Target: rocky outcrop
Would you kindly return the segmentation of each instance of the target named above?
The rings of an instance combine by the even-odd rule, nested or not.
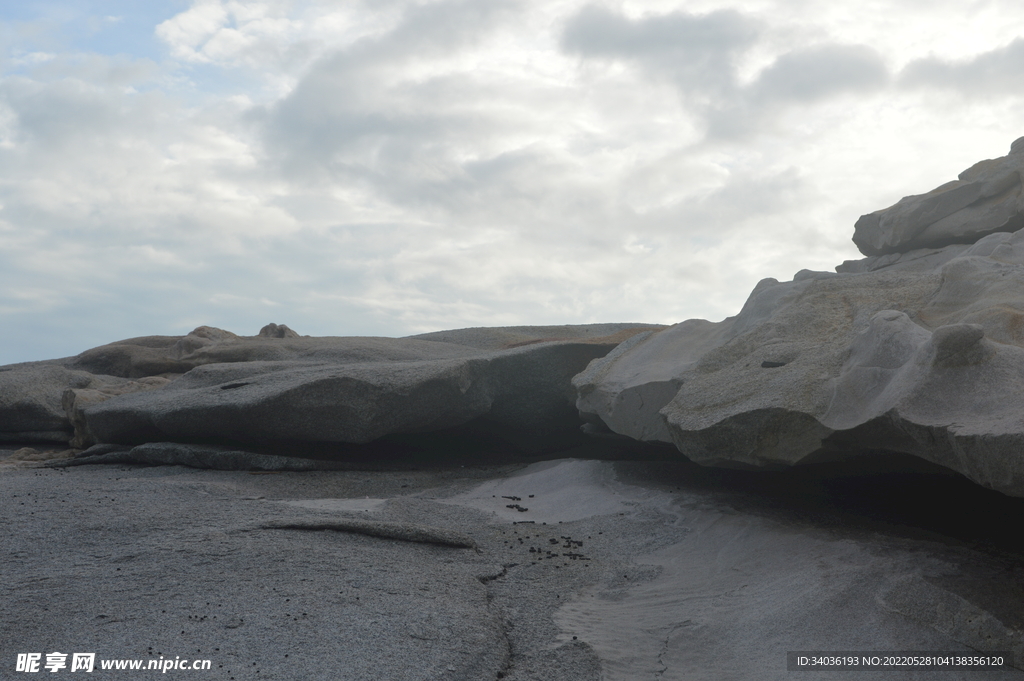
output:
[[[130,339],[95,348],[69,359],[0,368],[0,438],[16,441],[64,441],[79,449],[96,443],[201,442],[258,444],[307,442],[363,444],[390,435],[463,429],[477,437],[482,434],[531,452],[561,446],[580,437],[571,378],[593,360],[641,329],[629,324],[462,329],[406,338],[348,337],[302,337],[285,325],[269,324],[257,336],[243,337],[214,327],[200,327],[183,337],[154,336]]]
[[[702,464],[735,467],[779,467],[882,451],[912,454],[954,470],[979,483],[1015,496],[1024,496],[1024,408],[1016,397],[1024,387],[1024,231],[992,233],[987,217],[974,223],[961,211],[964,226],[958,235],[987,234],[975,242],[875,256],[841,265],[836,273],[802,271],[787,283],[768,278],[759,283],[738,315],[717,323],[696,319],[634,337],[575,377],[577,405],[590,425],[640,440],[670,443],[689,458]],[[978,170],[965,181],[1000,173]],[[1024,160],[1016,148],[1013,157]]]
[[[67,442],[72,435],[73,429],[61,401],[64,391],[68,389],[86,389],[107,387],[119,380],[115,377],[91,374],[85,371],[69,369],[54,363],[35,362],[0,368],[0,441],[27,442]]]
[[[1008,156],[979,162],[959,175],[958,179],[938,187],[927,194],[905,197],[892,207],[862,216],[855,225],[854,241],[863,254],[870,256],[901,253],[920,248],[939,247],[957,243],[971,243],[986,235],[998,232],[1014,232],[1024,226],[1024,196],[1021,182],[1024,169],[1024,137],[1012,143]]]
[[[289,326],[272,323],[263,327],[257,335],[262,338],[298,338],[299,334],[288,327]]]
[[[89,428],[84,416],[85,408],[123,394],[160,388],[170,383],[171,379],[159,376],[152,376],[133,381],[118,382],[91,388],[66,388],[62,397],[62,406],[74,433],[68,444],[74,448],[83,449],[99,442]]]
[[[208,365],[194,369],[161,390],[124,395],[84,409],[84,421],[98,442],[133,444],[164,441],[228,441],[241,443],[294,442],[368,443],[388,435],[443,431],[483,419],[491,432],[502,434],[529,448],[528,440],[543,448],[543,439],[559,432],[577,432],[579,423],[570,379],[593,359],[610,351],[616,343],[555,341],[502,351],[478,352],[455,358],[310,364],[302,361],[250,362]],[[420,341],[429,355],[434,352],[433,342]]]

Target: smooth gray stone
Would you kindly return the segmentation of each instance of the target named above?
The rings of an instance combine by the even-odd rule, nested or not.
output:
[[[484,350],[501,350],[551,340],[565,340],[626,339],[640,330],[664,329],[663,325],[636,323],[599,323],[597,324],[503,327],[479,327],[424,333],[407,338],[456,344]]]
[[[1004,157],[979,162],[959,175],[959,179],[945,184],[926,194],[905,197],[891,207],[862,216],[855,225],[854,242],[865,255],[874,256],[905,252],[921,248],[940,247],[957,243],[971,243],[989,234],[1000,232],[1014,232],[1024,227],[1024,196],[1021,185],[1021,173],[1024,169],[1024,147],[1018,139],[1011,147],[1011,153]]]
[[[77,454],[75,458],[83,458],[97,456],[114,452],[129,451],[132,449],[130,446],[110,444],[96,444],[98,445],[93,445]]]
[[[72,435],[72,432],[67,430],[56,430],[54,431],[18,431],[9,433],[5,432],[0,432],[0,442],[33,443],[66,443]]]
[[[72,368],[130,378],[167,374],[182,374],[200,366],[220,363],[294,361],[337,364],[457,358],[476,354],[475,349],[452,344],[403,339],[367,337],[240,337],[234,336],[211,340],[193,333],[184,337],[149,337],[130,339],[95,348],[82,353],[70,362]]]
[[[243,337],[215,327],[199,327],[185,336],[150,336],[123,340],[88,350],[67,361],[68,368],[126,378],[185,373],[199,366],[221,363],[294,361],[321,364],[337,364],[452,359],[473,356],[484,350],[499,350],[547,340],[592,340],[624,333],[629,334],[631,329],[653,325],[616,323],[600,324],[527,327],[488,327],[437,332],[402,338],[368,337],[318,337],[300,336],[283,325],[267,325],[258,336]]]

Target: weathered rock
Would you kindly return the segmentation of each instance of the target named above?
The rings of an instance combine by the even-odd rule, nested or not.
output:
[[[85,351],[69,362],[71,368],[126,378],[181,374],[197,366],[222,361],[239,361],[254,354],[281,355],[280,349],[275,347],[274,340],[285,337],[263,334],[271,327],[288,329],[269,324],[257,337],[242,337],[222,329],[202,325],[183,337],[171,336],[150,336],[127,339]],[[268,356],[263,359],[279,358]]]
[[[920,248],[939,247],[957,243],[971,243],[986,235],[998,232],[1012,232],[1024,227],[1024,197],[1021,181],[1024,164],[1024,144],[1021,139],[1013,143],[1010,154],[1004,157],[979,162],[959,175],[959,179],[940,186],[927,194],[905,197],[892,207],[862,216],[857,222],[853,239],[863,254],[871,256],[900,253]]]
[[[23,448],[15,451],[9,456],[0,458],[0,469],[41,466],[46,466],[51,464],[71,461],[75,454],[76,450],[38,450],[29,446],[23,446]]]
[[[643,324],[604,323],[600,324],[501,327],[477,327],[426,333],[408,337],[410,339],[448,343],[485,350],[503,350],[547,341],[562,340],[591,341],[605,343],[613,343],[620,342],[643,330],[662,329],[663,325]]]
[[[296,338],[300,337],[298,333],[294,331],[285,325],[278,325],[274,323],[270,323],[262,328],[257,336],[264,338]]]
[[[376,361],[385,362],[464,357],[478,354],[478,348],[454,342],[438,342],[417,338],[341,337],[300,337],[286,326],[267,325],[259,336],[241,337],[226,331],[209,327],[200,327],[184,337],[151,336],[124,340],[83,352],[68,363],[70,368],[94,373],[130,378],[161,375],[178,375],[200,366],[223,363],[299,361],[323,364],[341,364]]]
[[[441,430],[457,425],[489,432],[528,449],[549,446],[542,441],[556,432],[575,432],[576,417],[570,380],[586,363],[638,330],[630,324],[462,329],[406,338],[348,337],[302,337],[284,325],[269,324],[256,336],[242,337],[224,330],[202,325],[184,337],[154,336],[122,340],[66,359],[0,367],[0,441],[69,441],[79,449],[112,436],[116,442],[164,441],[174,437],[255,442],[267,439],[291,441],[365,442],[388,434]],[[104,435],[93,433],[85,416],[86,408],[127,393],[160,389],[187,373],[168,394],[145,403],[173,405],[159,408],[159,428],[129,408],[126,422],[113,426],[114,416],[100,416]],[[513,348],[574,338],[574,346],[528,354],[530,359],[521,362]],[[333,394],[331,406],[323,406],[312,390]],[[262,418],[247,410],[259,404],[273,413]],[[340,412],[331,409],[349,409],[353,414],[334,423]],[[494,351],[511,353],[509,358],[489,357]]]
[[[246,362],[200,366],[160,390],[125,394],[84,409],[85,424],[98,441],[127,444],[164,441],[226,441],[244,443],[295,442],[367,443],[387,435],[441,431],[483,420],[487,429],[504,434],[526,446],[555,432],[576,432],[579,423],[570,379],[596,357],[606,354],[618,341],[547,342],[501,351],[488,352],[434,342],[394,339],[395,349],[405,352],[418,342],[427,356],[439,355],[437,346],[463,350],[469,356],[452,358],[313,364],[306,362]],[[368,339],[372,350],[389,345],[381,339]],[[347,339],[346,349],[356,348],[358,339]]]
[[[0,441],[29,442],[67,442],[73,432],[62,405],[62,395],[67,388],[84,389],[106,384],[112,377],[97,377],[84,371],[72,370],[54,364],[44,363],[28,363],[0,368]]]
[[[992,234],[970,247],[956,246],[899,257],[882,256],[857,264],[846,263],[844,274],[801,272],[790,282],[760,281],[740,313],[717,324],[696,319],[631,339],[575,377],[579,408],[591,422],[636,439],[670,442],[694,462],[722,466],[779,466],[854,455],[870,450],[910,453],[955,470],[977,482],[1012,495],[1024,496],[1024,408],[1016,397],[1024,387],[1024,232]]]
[[[291,471],[342,470],[346,468],[341,462],[260,453],[222,446],[159,442],[154,442],[133,447],[113,445],[96,445],[72,458],[62,457],[58,460],[48,462],[44,465],[54,468],[99,464],[114,464],[131,463],[157,465],[179,465],[202,469],[260,471]]]
[[[154,376],[141,378],[137,381],[130,381],[108,385],[96,388],[87,388],[81,389],[69,388],[64,391],[62,398],[62,404],[69,422],[74,431],[73,435],[68,444],[74,448],[85,448],[97,443],[96,437],[89,430],[84,417],[84,408],[119,395],[146,390],[153,390],[164,386],[171,382],[170,378]]]

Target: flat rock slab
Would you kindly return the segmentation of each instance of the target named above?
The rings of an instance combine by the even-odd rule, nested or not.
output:
[[[0,511],[7,520],[0,604],[0,660],[11,669],[19,652],[95,652],[98,666],[90,678],[122,678],[125,672],[99,669],[102,660],[210,659],[215,678],[343,679],[531,679],[739,678],[786,679],[786,650],[834,649],[978,651],[1006,647],[1021,653],[1019,591],[995,557],[941,541],[908,537],[894,525],[881,533],[865,519],[827,520],[841,511],[805,513],[798,488],[789,502],[769,501],[735,487],[702,483],[691,465],[562,460],[532,465],[421,470],[251,473],[176,467],[86,466],[64,469],[1,469]],[[531,494],[538,508],[505,518],[500,491]],[[932,672],[900,678],[960,679],[962,672]],[[1024,672],[987,672],[985,679],[1021,679]],[[302,508],[299,501],[335,499],[339,505]],[[983,523],[989,511],[965,508]],[[970,585],[987,583],[990,599]],[[354,502],[368,498],[381,501],[365,508]],[[848,678],[840,673],[815,678]]]

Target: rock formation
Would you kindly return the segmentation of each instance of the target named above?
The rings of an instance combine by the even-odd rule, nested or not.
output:
[[[58,362],[34,362],[0,367],[0,441],[27,442],[66,442],[73,436],[73,429],[62,400],[66,390],[108,390],[117,385],[129,382],[114,376],[92,374],[86,371],[69,368]]]
[[[869,256],[903,252],[919,248],[939,247],[957,243],[971,243],[986,235],[998,232],[1014,232],[1024,226],[1024,198],[1021,173],[1024,168],[1024,137],[1012,144],[1010,154],[1002,158],[982,161],[961,173],[957,180],[945,184],[924,195],[905,197],[892,207],[863,216],[857,221],[853,239],[862,253]]]
[[[1024,138],[1014,143],[1010,156],[977,164],[952,183],[859,219],[854,240],[868,258],[839,266],[836,273],[802,271],[787,283],[765,278],[756,287],[738,315],[717,323],[692,319],[662,330],[636,335],[576,376],[577,404],[592,430],[602,428],[639,440],[670,443],[697,463],[738,467],[774,467],[854,456],[868,451],[906,452],[957,471],[976,482],[1015,496],[1024,496],[1024,408],[1016,397],[1024,387],[1024,234],[1022,230],[1020,169],[1024,167]]]
[[[405,338],[303,338],[285,325],[269,324],[256,337],[242,337],[214,327],[200,327],[184,337],[155,336],[130,339],[95,348],[68,359],[0,367],[0,437],[9,441],[65,441],[80,449],[96,443],[135,445],[154,442],[223,443],[258,445],[301,442],[363,444],[391,435],[467,429],[485,433],[522,450],[541,451],[580,437],[571,377],[633,333],[653,327],[625,324],[456,330]]]
[[[249,338],[204,325],[183,337],[155,336],[130,339],[95,348],[70,358],[0,367],[0,441],[69,441],[78,449],[100,442],[121,447],[104,455],[113,460],[201,460],[208,466],[244,450],[321,443],[355,445],[427,433],[500,442],[524,452],[554,451],[576,444],[582,417],[583,431],[671,445],[698,464],[733,467],[779,467],[888,452],[914,455],[1010,495],[1024,495],[1024,411],[1016,397],[1024,385],[1024,198],[1021,184],[1024,137],[1003,158],[979,162],[955,181],[859,219],[853,238],[867,258],[843,263],[833,272],[800,271],[789,281],[761,280],[738,315],[717,323],[692,319],[667,328],[632,324],[460,329],[403,338],[312,338],[271,323]]]

